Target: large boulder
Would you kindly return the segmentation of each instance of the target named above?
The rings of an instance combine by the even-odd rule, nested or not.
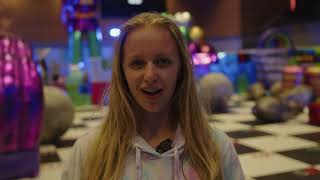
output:
[[[288,117],[285,115],[287,114],[283,108],[283,107],[279,99],[273,97],[267,96],[265,96],[256,101],[256,103],[252,110],[252,112],[259,121],[268,122],[281,122],[287,120]]]
[[[256,83],[252,85],[251,85],[248,90],[248,99],[251,100],[257,100],[264,96],[265,96],[266,92],[265,93],[265,89],[262,83]]]
[[[292,116],[294,116],[302,112],[305,106],[306,107],[311,102],[313,94],[311,88],[307,86],[303,85],[301,85],[289,90],[284,92],[280,94],[280,100],[282,104],[286,107]]]
[[[253,108],[253,113],[257,118],[259,120],[267,122],[274,122],[285,121],[289,119],[294,117],[303,111],[304,107],[305,107],[311,102],[312,96],[312,92],[310,88],[306,86],[301,85],[280,94],[279,97],[274,97],[270,96],[264,97],[258,100]]]
[[[73,122],[75,110],[70,97],[66,93],[66,92],[56,87],[52,86],[44,86],[44,112],[42,125],[40,139],[41,143],[53,142],[59,139],[59,137],[63,135],[71,126]]]
[[[199,86],[199,96],[206,110],[210,113],[210,112],[219,113],[227,112],[228,110],[228,102],[230,99],[233,93],[233,86],[231,82],[224,74],[218,73],[212,73],[207,75],[200,79]]]
[[[278,81],[274,83],[271,87],[269,91],[271,96],[278,97],[282,92],[282,82],[280,81]]]

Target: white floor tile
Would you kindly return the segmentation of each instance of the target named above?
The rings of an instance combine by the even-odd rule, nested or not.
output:
[[[320,131],[320,127],[304,124],[286,123],[280,123],[276,124],[273,124],[256,126],[256,129],[259,130],[273,134],[282,135],[295,135],[309,133],[318,132]]]
[[[40,168],[41,170],[39,175],[38,178],[42,180],[47,180],[60,179],[62,173],[63,167],[62,163],[47,163],[43,165],[42,164]]]
[[[255,121],[255,116],[251,114],[247,114],[243,113],[244,114],[236,114],[238,115],[232,114],[216,114],[212,115],[213,119],[214,119],[228,123],[229,122],[240,122]]]
[[[52,145],[41,145],[39,149],[40,153],[44,154],[52,152],[56,152],[56,146]]]
[[[63,163],[67,162],[69,159],[73,149],[71,148],[73,147],[69,147],[67,148],[59,148],[58,147],[57,152],[60,158]]]
[[[102,124],[101,123],[104,121],[100,120],[95,120],[91,121],[86,121],[85,123],[89,128],[93,128],[98,126]]]
[[[232,113],[250,114],[252,113],[252,109],[251,108],[243,107],[236,107],[234,108],[233,108],[229,111]]]
[[[211,128],[212,127],[215,127],[225,132],[236,131],[243,130],[247,130],[252,128],[250,127],[252,126],[238,123],[227,123],[217,122],[214,122],[210,123]]]
[[[263,136],[259,137],[254,137],[250,138],[238,139],[239,143],[262,151],[275,152],[290,150],[298,149],[303,148],[314,147],[318,146],[316,142],[306,140],[298,138],[285,136]]]
[[[246,180],[256,180],[254,178],[246,176],[245,179]]]
[[[279,154],[265,153],[257,152],[259,153],[251,153],[240,155],[239,158],[243,168],[244,172],[247,176],[255,178],[256,177],[279,173],[296,170],[309,167],[309,165],[305,163],[292,159],[286,157]]]
[[[69,139],[77,139],[88,131],[88,129],[87,128],[83,129],[85,128],[73,128],[75,129],[71,129],[66,132],[66,133],[60,138],[64,140]]]
[[[31,178],[24,178],[20,180],[56,180],[61,178],[62,171],[63,169],[63,165],[60,163],[44,163],[46,164],[41,164],[40,168],[40,172],[38,176],[39,177]]]
[[[245,101],[241,103],[241,106],[244,107],[250,108],[254,106],[255,105],[255,101]]]

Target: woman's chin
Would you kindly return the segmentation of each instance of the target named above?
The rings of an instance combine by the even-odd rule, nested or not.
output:
[[[161,112],[164,108],[165,107],[158,105],[160,104],[144,104],[142,107],[144,111],[151,113],[156,113]]]

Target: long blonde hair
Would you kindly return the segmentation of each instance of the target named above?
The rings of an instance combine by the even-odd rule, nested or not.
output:
[[[197,95],[193,77],[193,73],[191,57],[186,47],[183,37],[175,23],[169,19],[156,13],[143,13],[134,17],[124,24],[115,46],[112,74],[111,85],[108,92],[109,98],[109,112],[90,151],[86,162],[85,179],[96,180],[104,179],[113,180],[118,180],[122,178],[125,164],[125,159],[128,152],[132,150],[132,146],[131,141],[136,133],[136,127],[135,101],[130,93],[122,67],[124,45],[127,36],[138,27],[155,25],[163,27],[169,30],[177,45],[179,52],[181,63],[180,73],[178,76],[177,85],[172,98],[173,105],[180,125],[182,133],[186,140],[184,150],[185,157],[196,171],[201,179],[222,179],[219,154],[217,146],[213,140],[212,135],[212,131],[202,110]]]

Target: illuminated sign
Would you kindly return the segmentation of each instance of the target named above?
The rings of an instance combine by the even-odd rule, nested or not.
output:
[[[143,0],[127,0],[127,3],[130,5],[141,5],[143,2]]]

